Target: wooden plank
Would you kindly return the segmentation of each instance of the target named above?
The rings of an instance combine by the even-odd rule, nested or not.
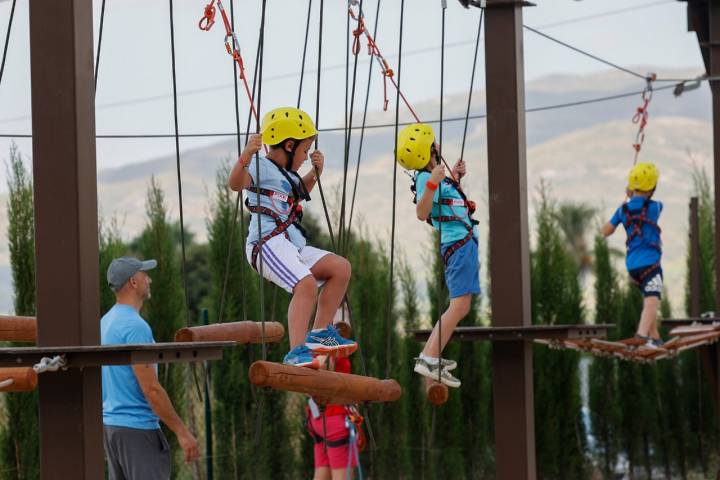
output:
[[[286,365],[264,361],[257,361],[250,366],[249,377],[253,385],[269,387],[279,390],[289,391],[306,394],[318,399],[323,403],[342,404],[367,402],[389,402],[396,401],[401,396],[402,390],[399,384],[395,380],[389,379],[383,380],[351,374],[347,374]]]
[[[720,323],[714,323],[710,324],[696,324],[684,326],[680,326],[672,329],[669,333],[672,337],[681,336],[686,336],[699,334],[704,333],[716,332],[720,332]]]
[[[243,321],[238,322],[218,323],[205,326],[188,327],[180,329],[175,335],[175,342],[182,342],[217,341],[233,341],[239,344],[255,344],[262,343],[264,338],[265,343],[276,343],[282,340],[285,332],[282,324],[278,322],[264,322],[263,328],[263,322]]]
[[[37,322],[35,317],[19,316],[3,316],[0,316],[0,341],[35,342],[37,338]]]

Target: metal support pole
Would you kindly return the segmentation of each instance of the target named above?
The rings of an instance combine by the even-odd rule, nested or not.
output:
[[[713,139],[714,173],[715,211],[715,239],[720,238],[720,81],[715,80],[710,82],[712,96],[713,116]],[[720,2],[716,1],[707,2],[709,30],[706,44],[708,63],[708,73],[710,77],[720,76]],[[715,273],[716,277],[715,310],[720,309],[720,242],[715,243]]]
[[[93,21],[91,0],[30,1],[30,22],[33,158],[37,291],[38,346],[79,345],[99,345],[99,279],[93,60]],[[102,430],[100,366],[41,375],[39,381],[39,394],[41,473],[43,479],[98,479],[104,476]]]
[[[211,366],[210,362],[205,362],[206,376],[204,383],[204,388],[205,424],[206,428],[205,432],[206,442],[206,464],[207,480],[214,480],[213,462],[214,464],[213,447],[212,412],[212,409],[210,393],[211,371]],[[209,314],[208,309],[202,309],[203,325],[209,325]]]
[[[690,212],[689,222],[690,228],[689,236],[690,242],[690,314],[691,318],[698,318],[701,312],[700,297],[700,250],[699,227],[699,202],[698,197],[691,197],[689,206]]]
[[[486,27],[485,37],[489,198],[490,233],[490,268],[492,287],[492,325],[500,327],[531,325],[530,293],[529,248],[527,201],[526,156],[522,10],[523,2],[503,0],[488,0],[485,17]],[[496,456],[496,477],[503,479],[532,479],[536,477],[535,454],[532,358],[532,346],[528,341],[496,342],[493,346],[493,379]]]

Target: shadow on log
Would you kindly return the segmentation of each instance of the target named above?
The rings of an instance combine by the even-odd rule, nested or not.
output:
[[[279,390],[289,391],[311,395],[319,404],[345,404],[365,402],[393,402],[400,398],[402,390],[397,381],[391,379],[381,380],[375,378],[292,366],[263,361],[257,361],[250,366],[249,377],[251,382],[257,386],[264,386]]]
[[[11,367],[9,368],[0,368],[0,392],[28,392],[34,390],[37,386],[38,378],[32,367]]]
[[[177,331],[175,335],[175,342],[181,342],[218,341],[234,341],[239,344],[258,343],[262,343],[262,322],[243,321],[239,322],[217,323],[212,325],[183,328]],[[264,322],[265,334],[265,342],[270,343],[276,343],[282,340],[284,333],[284,328],[282,324],[277,322]]]
[[[11,316],[0,316],[0,341],[36,342],[37,334],[37,323],[35,317]]]

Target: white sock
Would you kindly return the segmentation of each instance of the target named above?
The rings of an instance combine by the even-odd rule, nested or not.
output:
[[[438,365],[439,361],[440,360],[436,357],[432,357],[428,356],[421,352],[420,357],[420,358],[430,365]]]
[[[325,328],[322,328],[318,329],[312,329],[311,332],[316,333],[317,333],[321,332],[325,330]]]

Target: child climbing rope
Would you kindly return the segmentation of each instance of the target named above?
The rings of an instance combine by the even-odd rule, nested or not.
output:
[[[644,297],[643,308],[636,335],[639,340],[645,341],[645,346],[652,348],[661,347],[663,343],[660,337],[657,326],[657,314],[660,303],[663,286],[663,273],[661,265],[662,245],[660,236],[661,231],[657,223],[663,208],[662,203],[652,200],[659,177],[658,169],[652,163],[637,163],[630,172],[626,192],[629,200],[617,209],[610,221],[602,227],[602,233],[606,238],[614,233],[618,225],[623,224],[627,234],[626,266],[631,278],[641,291]]]
[[[313,169],[301,177],[297,172],[308,158],[308,152],[317,133],[313,120],[305,111],[291,107],[281,107],[268,112],[261,121],[261,135],[252,135],[229,176],[229,187],[236,191],[247,190],[246,206],[252,214],[246,245],[246,255],[249,262],[263,277],[293,294],[288,311],[288,322],[291,351],[285,356],[284,364],[319,368],[315,355],[347,356],[357,349],[357,343],[341,337],[330,322],[344,297],[351,274],[350,264],[345,258],[308,245],[301,225],[302,211],[301,201],[310,201],[309,195],[323,171],[324,155],[317,149],[310,156]],[[269,151],[265,157],[256,156],[263,143],[269,146]],[[312,331],[307,332],[308,322],[317,304],[317,308]],[[323,288],[318,296],[318,287]]]
[[[429,339],[415,364],[414,371],[432,379],[439,379],[444,384],[451,387],[459,387],[462,383],[449,372],[457,366],[455,361],[441,358],[440,352],[444,349],[459,321],[470,312],[472,295],[480,293],[477,222],[471,216],[474,211],[474,203],[468,200],[457,181],[465,175],[466,169],[463,161],[459,160],[452,169],[452,178],[445,177],[445,169],[440,160],[434,133],[430,125],[417,123],[405,127],[398,135],[396,160],[406,169],[416,171],[413,189],[416,194],[416,211],[418,219],[426,221],[441,232],[441,252],[445,265],[445,281],[450,295],[450,304],[433,330]]]

